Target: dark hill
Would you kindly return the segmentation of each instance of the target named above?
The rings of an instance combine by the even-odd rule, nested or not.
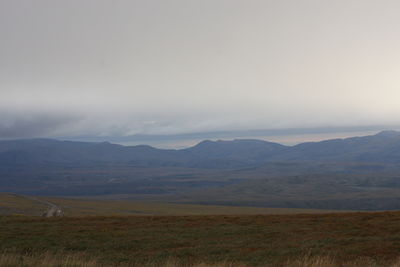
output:
[[[0,141],[0,191],[24,194],[76,196],[118,196],[122,195],[141,200],[232,205],[342,209],[399,209],[400,203],[400,132],[386,131],[375,135],[306,143],[293,146],[284,146],[279,144],[258,140],[204,141],[190,148],[178,150],[158,149],[147,145],[131,146],[123,146],[109,143],[78,142],[43,139]]]
[[[367,162],[390,163],[400,163],[400,132],[386,131],[373,136],[369,136],[330,140],[319,142],[304,143],[290,147],[270,142],[258,140],[204,141],[190,148],[179,150],[173,150],[157,149],[147,145],[129,146],[122,146],[105,142],[101,143],[62,141],[47,139],[0,141],[0,165],[62,164],[127,163],[134,165],[150,167],[165,166],[174,166],[204,168],[234,169],[246,167],[252,167],[271,162],[304,161],[319,162]]]
[[[311,143],[304,143],[294,146],[286,155],[278,155],[275,159],[288,160],[335,161],[336,162],[368,162],[391,163],[400,163],[400,132],[390,131],[386,131],[370,136],[346,138],[347,139],[337,139]]]

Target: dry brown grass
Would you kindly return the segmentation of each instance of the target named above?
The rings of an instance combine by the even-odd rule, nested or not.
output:
[[[78,254],[77,255],[71,254],[54,254],[47,252],[42,254],[36,255],[21,254],[7,253],[0,254],[0,266],[5,267],[24,266],[28,267],[33,266],[49,267],[62,266],[68,267],[72,266],[81,267],[94,267],[101,266],[96,260],[88,258]]]
[[[40,216],[48,207],[45,205],[36,201],[22,197],[17,195],[5,193],[0,193],[0,214],[18,214],[31,215]]]
[[[64,211],[66,216],[105,215],[244,215],[267,214],[316,214],[337,212],[339,211],[311,209],[283,208],[247,207],[233,206],[206,205],[167,203],[143,202],[124,200],[93,200],[61,198],[41,198],[61,206]]]
[[[44,267],[106,267],[110,266],[119,267],[136,267],[140,266],[149,267],[247,267],[252,266],[247,264],[238,262],[228,262],[224,261],[215,263],[187,262],[183,263],[177,259],[170,259],[160,262],[149,261],[145,263],[130,263],[126,264],[122,263],[103,263],[97,259],[91,258],[83,254],[60,253],[54,254],[47,252],[46,253],[34,255],[9,253],[4,253],[0,254],[0,266],[5,267],[13,267],[18,266],[33,267],[37,266]],[[354,259],[350,261],[338,261],[335,257],[321,256],[305,256],[297,259],[289,260],[282,264],[277,265],[273,264],[266,264],[261,266],[270,267],[276,266],[277,267],[380,267],[384,266],[391,267],[400,267],[400,258],[395,260],[378,262],[366,257]]]
[[[85,217],[43,218],[24,216],[0,216],[0,253],[7,252],[16,255],[18,259],[35,260],[35,255],[50,253],[47,257],[48,263],[54,258],[63,259],[65,255],[70,255],[71,262],[77,256],[79,261],[106,266],[163,266],[167,263],[171,266],[214,266],[206,264],[217,263],[221,266],[237,266],[241,263],[251,266],[294,266],[298,267],[315,266],[347,266],[351,267],[366,266],[400,266],[400,212],[381,212],[377,213],[355,213],[307,215],[210,216],[93,216]],[[38,262],[27,266],[41,266]]]
[[[66,198],[44,197],[35,197],[38,199],[45,200],[60,206],[66,216],[78,216],[99,215],[103,216],[112,215],[245,215],[268,214],[317,214],[338,212],[339,211],[311,209],[283,208],[250,207],[230,206],[206,205],[167,203],[143,202],[124,200],[100,200],[78,199]],[[33,199],[18,195],[5,193],[0,193],[0,214],[17,214],[41,216],[44,211],[47,210],[48,206]]]
[[[154,267],[247,267],[248,265],[237,263],[232,263],[224,262],[209,264],[211,263],[183,263],[176,259],[168,259],[161,262],[149,261],[146,263],[115,263],[115,264],[108,262],[103,264],[99,259],[91,258],[83,254],[62,253],[54,254],[47,252],[46,253],[33,255],[26,254],[4,253],[0,254],[0,266],[5,267],[25,266],[30,267],[38,266],[43,267],[53,267],[57,266],[64,267],[106,267],[110,266],[119,267],[137,267],[141,266]]]

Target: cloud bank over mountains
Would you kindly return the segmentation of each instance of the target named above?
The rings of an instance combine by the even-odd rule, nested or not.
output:
[[[240,131],[254,129],[274,129],[400,125],[400,74],[400,22],[398,1],[347,0],[339,1],[259,1],[213,0],[199,1],[173,0],[129,1],[125,0],[51,1],[6,0],[0,3],[0,111],[0,138],[76,136],[122,136],[140,134],[160,135],[223,131]]]

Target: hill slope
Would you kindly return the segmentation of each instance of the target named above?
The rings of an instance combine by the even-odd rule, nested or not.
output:
[[[204,141],[193,147],[180,150],[165,150],[143,145],[129,147],[105,143],[74,142],[43,139],[6,141],[0,141],[0,187],[3,192],[13,192],[24,194],[63,196],[91,196],[121,198],[130,198],[136,200],[146,200],[224,205],[244,205],[283,208],[304,208],[361,210],[399,209],[400,179],[400,132],[388,131],[371,136],[357,137],[299,144],[291,147],[259,140]]]
[[[400,163],[400,132],[386,131],[373,136],[356,137],[344,139],[338,139],[312,143],[305,143],[290,147],[266,141],[256,140],[210,141],[204,141],[193,147],[180,150],[171,150],[157,149],[146,145],[132,146],[124,146],[112,144],[106,142],[100,143],[61,141],[46,139],[0,141],[0,166],[43,164],[82,164],[105,163],[128,163],[133,165],[151,167],[172,166],[206,168],[229,169],[241,168],[245,166],[256,166],[267,162],[288,161],[312,161],[359,162]]]

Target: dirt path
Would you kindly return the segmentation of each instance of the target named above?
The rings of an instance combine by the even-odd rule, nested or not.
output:
[[[48,206],[48,210],[44,211],[42,216],[45,217],[58,217],[63,216],[63,212],[61,208],[55,204],[46,200],[39,199],[35,197],[26,195],[22,195],[14,194],[13,195],[34,201],[35,201]]]

